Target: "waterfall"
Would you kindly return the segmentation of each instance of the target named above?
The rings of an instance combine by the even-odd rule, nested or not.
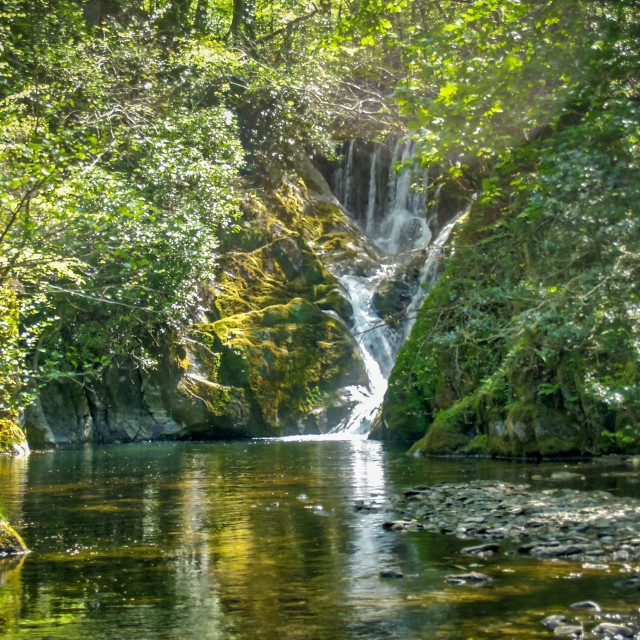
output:
[[[375,212],[377,192],[377,183],[376,174],[378,159],[380,152],[380,146],[376,144],[371,160],[371,164],[369,178],[369,188],[365,224],[365,230],[368,236],[371,237],[374,231],[375,219]]]
[[[423,299],[437,277],[438,259],[458,215],[440,230],[437,220],[438,187],[432,203],[428,198],[428,173],[413,170],[407,166],[415,151],[413,143],[396,143],[391,151],[379,143],[372,148],[352,142],[347,146],[345,164],[335,175],[334,189],[346,210],[377,249],[379,262],[377,271],[366,276],[357,273],[343,263],[335,274],[353,307],[353,334],[358,343],[369,378],[368,386],[352,386],[344,390],[345,398],[355,406],[349,418],[335,428],[333,432],[368,434],[386,392],[388,380],[398,349],[407,337]],[[395,279],[399,281],[406,299],[401,322],[391,323],[381,317],[374,304],[376,291]],[[359,165],[364,161],[370,163],[366,172]],[[358,184],[368,178],[368,185]]]

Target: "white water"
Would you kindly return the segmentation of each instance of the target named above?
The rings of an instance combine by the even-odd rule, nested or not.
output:
[[[370,178],[368,198],[365,222],[365,230],[368,236],[371,238],[374,232],[375,220],[375,212],[377,192],[376,175],[378,162],[378,158],[380,154],[380,146],[376,145],[371,161],[370,172]],[[353,143],[350,148],[353,149]]]
[[[388,196],[385,210],[380,224],[373,232],[371,238],[378,247],[388,254],[393,255],[406,251],[416,250],[428,246],[431,236],[427,218],[428,203],[426,193],[428,185],[428,175],[426,171],[422,175],[406,168],[398,172],[398,167],[405,166],[414,154],[414,144],[410,142],[405,144],[397,144],[394,150],[393,160],[389,169]]]
[[[354,403],[355,407],[347,421],[334,430],[360,434],[369,432],[387,388],[387,380],[394,363],[395,355],[389,330],[376,313],[371,303],[376,286],[386,274],[387,268],[383,267],[373,278],[346,274],[338,277],[352,305],[354,322],[353,332],[360,347],[360,353],[368,375],[369,383],[368,387],[358,386],[347,387],[344,391],[346,399]]]
[[[353,307],[354,326],[352,331],[357,342],[369,379],[369,386],[352,386],[343,390],[346,398],[356,406],[348,419],[333,429],[332,433],[367,434],[378,412],[388,385],[388,378],[394,363],[398,348],[408,335],[422,301],[437,274],[437,260],[456,220],[439,231],[433,242],[429,221],[429,203],[427,197],[428,176],[426,172],[421,175],[407,169],[397,172],[398,165],[407,163],[414,152],[413,144],[409,143],[395,145],[386,183],[386,198],[381,197],[383,185],[379,185],[381,146],[376,146],[370,158],[368,200],[360,226],[363,231],[381,252],[380,259],[381,267],[375,275],[366,277],[345,271],[336,275]],[[406,320],[401,328],[391,327],[377,314],[372,302],[375,290],[384,279],[392,277],[396,269],[405,265],[416,256],[416,251],[427,251],[415,291],[408,307]],[[348,212],[354,188],[354,143],[350,143],[347,155],[346,165],[339,175],[338,193],[342,194],[344,205]],[[436,207],[432,205],[430,214],[437,216]]]

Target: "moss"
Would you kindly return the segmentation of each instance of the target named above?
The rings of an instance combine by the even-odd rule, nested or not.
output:
[[[472,401],[468,398],[448,409],[440,412],[429,427],[424,437],[412,447],[411,452],[417,451],[428,454],[439,455],[457,453],[467,447],[474,436],[474,413],[469,409]]]
[[[485,434],[478,434],[469,443],[462,448],[461,452],[463,455],[476,456],[488,455],[491,451],[489,443],[489,437]]]
[[[225,386],[235,386],[245,388],[260,412],[260,420],[275,429],[306,414],[321,403],[321,396],[347,384],[360,382],[364,375],[362,363],[354,358],[354,349],[349,335],[342,323],[324,313],[314,303],[298,298],[285,305],[274,305],[261,310],[227,317],[211,324],[197,326],[199,339],[221,355],[215,383]]]
[[[0,519],[0,557],[6,555],[20,555],[28,552],[27,548],[21,537],[8,522]]]
[[[314,301],[319,308],[326,311],[333,311],[348,324],[350,324],[353,316],[353,309],[351,304],[342,294],[336,286],[329,285],[319,286],[315,292]]]
[[[320,236],[315,242],[327,252],[331,252],[336,259],[343,260],[358,260],[361,254],[357,247],[353,242],[353,236],[343,231],[340,231]]]
[[[337,205],[333,204],[318,202],[314,202],[308,209],[305,216],[305,229],[307,236],[312,239],[316,239],[324,235],[335,232],[342,231],[345,225],[345,217],[343,212]]]
[[[540,454],[545,457],[563,456],[581,453],[585,451],[581,451],[576,442],[573,438],[560,436],[547,436],[540,439],[537,443]]]
[[[15,419],[9,418],[0,418],[0,452],[5,452],[28,451],[27,443],[25,435],[17,425]]]

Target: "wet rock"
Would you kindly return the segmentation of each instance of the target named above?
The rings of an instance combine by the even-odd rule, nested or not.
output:
[[[579,637],[583,635],[584,631],[583,627],[580,625],[563,624],[558,626],[554,628],[554,635],[560,637]]]
[[[571,608],[591,610],[596,612],[600,612],[601,608],[596,602],[592,601],[582,601],[576,603],[570,604]]]
[[[604,622],[599,624],[592,630],[592,634],[599,635],[604,635],[614,637],[618,637],[629,638],[634,636],[634,630],[628,625]]]
[[[461,550],[461,552],[467,554],[472,555],[476,555],[484,557],[488,557],[499,550],[499,545],[495,543],[489,543],[481,545],[466,547]]]
[[[550,629],[554,629],[567,624],[567,619],[564,615],[560,614],[555,614],[545,617],[541,622],[541,624],[550,628]]]
[[[26,554],[28,551],[24,542],[20,536],[9,523],[0,518],[0,559],[9,556],[14,556]]]
[[[571,544],[566,544],[564,545],[556,545],[536,546],[531,549],[530,553],[535,556],[542,559],[572,556],[581,554],[583,552],[583,548],[577,545]]]
[[[415,520],[400,520],[398,521],[388,521],[383,523],[383,528],[387,530],[396,531],[400,531],[415,530],[423,527],[422,525]]]
[[[468,573],[446,575],[445,578],[446,582],[453,585],[472,584],[481,584],[486,582],[490,579],[487,575],[477,572],[470,572]]]
[[[371,512],[379,510],[379,505],[371,502],[366,502],[363,500],[357,500],[354,504],[354,510],[357,511]]]

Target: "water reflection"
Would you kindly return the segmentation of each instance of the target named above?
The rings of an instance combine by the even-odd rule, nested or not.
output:
[[[442,578],[468,560],[457,553],[468,542],[423,532],[400,534],[383,530],[390,496],[414,484],[496,477],[535,484],[535,476],[549,477],[548,469],[478,460],[418,461],[375,442],[356,438],[348,440],[271,440],[207,444],[160,444],[78,449],[22,458],[0,458],[0,497],[34,553],[15,564],[0,564],[0,634],[9,639],[61,638],[130,639],[285,639],[320,638],[327,640],[431,637],[438,639],[513,637],[547,637],[538,620],[558,603],[593,597],[631,607],[632,596],[610,594],[617,575],[587,570],[578,580],[568,564],[545,565],[502,555],[483,564],[496,579],[485,589],[449,588]],[[601,471],[583,481],[590,486],[605,482],[618,489],[624,476],[607,476]],[[380,578],[383,568],[394,568],[406,574],[402,580]],[[367,509],[354,510],[354,502],[361,500]]]

